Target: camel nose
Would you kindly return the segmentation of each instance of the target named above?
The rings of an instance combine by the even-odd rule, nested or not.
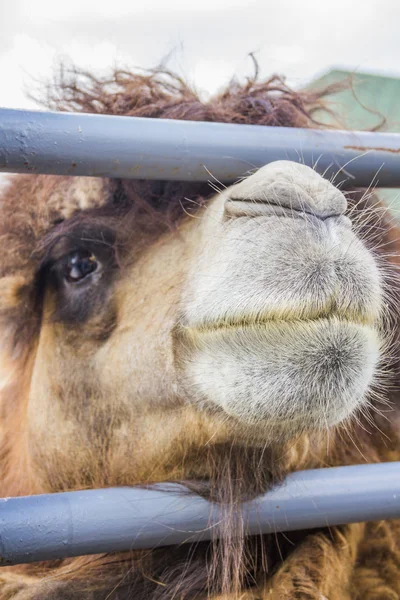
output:
[[[307,213],[324,220],[330,217],[342,215],[346,210],[347,204],[345,197],[337,188],[311,168],[302,164],[288,161],[277,161],[268,164],[241,182],[228,189],[228,197],[225,203],[225,215],[231,218],[237,216],[256,216],[266,214],[270,214],[286,216],[299,216],[299,213]]]

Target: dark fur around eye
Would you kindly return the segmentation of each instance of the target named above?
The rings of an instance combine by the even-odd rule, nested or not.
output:
[[[41,284],[52,296],[53,313],[52,319],[70,324],[81,324],[95,315],[99,318],[106,311],[109,304],[108,299],[111,295],[112,282],[117,271],[117,261],[115,253],[115,237],[110,230],[86,227],[67,232],[61,231],[52,243],[41,271]]]

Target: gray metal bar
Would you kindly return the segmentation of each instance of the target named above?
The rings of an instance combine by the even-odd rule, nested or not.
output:
[[[0,500],[0,565],[14,564],[79,555],[144,548],[210,539],[219,535],[219,523],[223,516],[221,509],[200,497],[188,494],[182,486],[165,484],[151,489],[131,488],[114,488],[63,493]],[[264,496],[242,505],[246,534],[267,533],[400,517],[400,462],[311,470],[290,474],[282,485],[273,489]]]
[[[57,113],[0,109],[0,172],[27,173],[39,173],[120,178],[206,181],[210,179],[209,170],[219,181],[232,182],[251,170],[278,159],[301,161],[330,177],[343,168],[336,181],[344,179],[357,186],[369,186],[374,176],[378,187],[400,187],[400,134],[386,133],[331,131],[230,124],[67,113]]]

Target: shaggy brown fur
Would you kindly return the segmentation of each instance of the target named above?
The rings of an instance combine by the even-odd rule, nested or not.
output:
[[[290,471],[316,467],[399,460],[399,397],[395,388],[385,392],[393,407],[388,415],[373,411],[353,422],[351,428],[333,430],[328,443],[318,436],[306,436],[267,450],[237,448],[224,445],[205,446],[171,458],[168,468],[141,478],[141,483],[184,478],[191,489],[226,505],[226,535],[221,541],[134,553],[73,559],[49,564],[22,566],[0,571],[0,600],[81,600],[199,599],[222,593],[219,599],[266,600],[302,599],[307,600],[394,600],[400,598],[400,523],[357,524],[314,531],[296,532],[244,539],[237,530],[232,531],[230,515],[240,500],[260,494]],[[83,487],[129,484],[129,478],[116,480],[106,468],[85,475],[86,479],[77,481],[69,473],[67,464],[58,479],[44,485],[32,459],[26,436],[26,406],[37,341],[43,317],[43,273],[64,239],[68,245],[75,236],[92,237],[100,224],[105,237],[97,241],[105,246],[112,276],[124,267],[125,256],[142,252],[204,202],[212,191],[207,184],[135,181],[100,181],[86,185],[85,202],[71,179],[48,176],[16,176],[0,202],[0,311],[3,360],[8,381],[2,393],[0,409],[0,496],[12,496]],[[313,111],[323,108],[323,93],[293,92],[278,77],[260,83],[253,79],[242,85],[235,82],[209,102],[205,102],[179,78],[163,71],[141,74],[118,71],[108,80],[99,80],[86,73],[63,74],[56,87],[50,87],[47,103],[50,108],[108,114],[283,126],[316,127]],[[353,195],[353,218],[389,266],[399,264],[398,230],[370,195]],[[97,320],[91,322],[88,341],[105,339],[113,326],[113,309],[102,312],[100,297]],[[399,283],[393,274],[390,314],[393,331],[398,332],[396,301]],[[57,307],[52,316],[56,324],[69,318]],[[192,481],[191,473],[204,473],[204,481]],[[86,315],[73,313],[72,321],[86,320]],[[397,371],[396,356],[387,370]],[[392,347],[398,348],[396,332]]]

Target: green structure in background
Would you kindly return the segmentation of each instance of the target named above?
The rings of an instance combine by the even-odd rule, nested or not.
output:
[[[321,122],[332,125],[342,129],[363,130],[375,130],[385,132],[400,132],[400,79],[389,77],[358,72],[351,72],[343,70],[332,70],[313,81],[307,87],[311,89],[318,89],[337,84],[343,84],[343,88],[330,94],[327,98],[329,107],[334,114],[317,114],[316,116]],[[400,189],[382,189],[379,194],[393,209],[396,214],[400,219]]]

